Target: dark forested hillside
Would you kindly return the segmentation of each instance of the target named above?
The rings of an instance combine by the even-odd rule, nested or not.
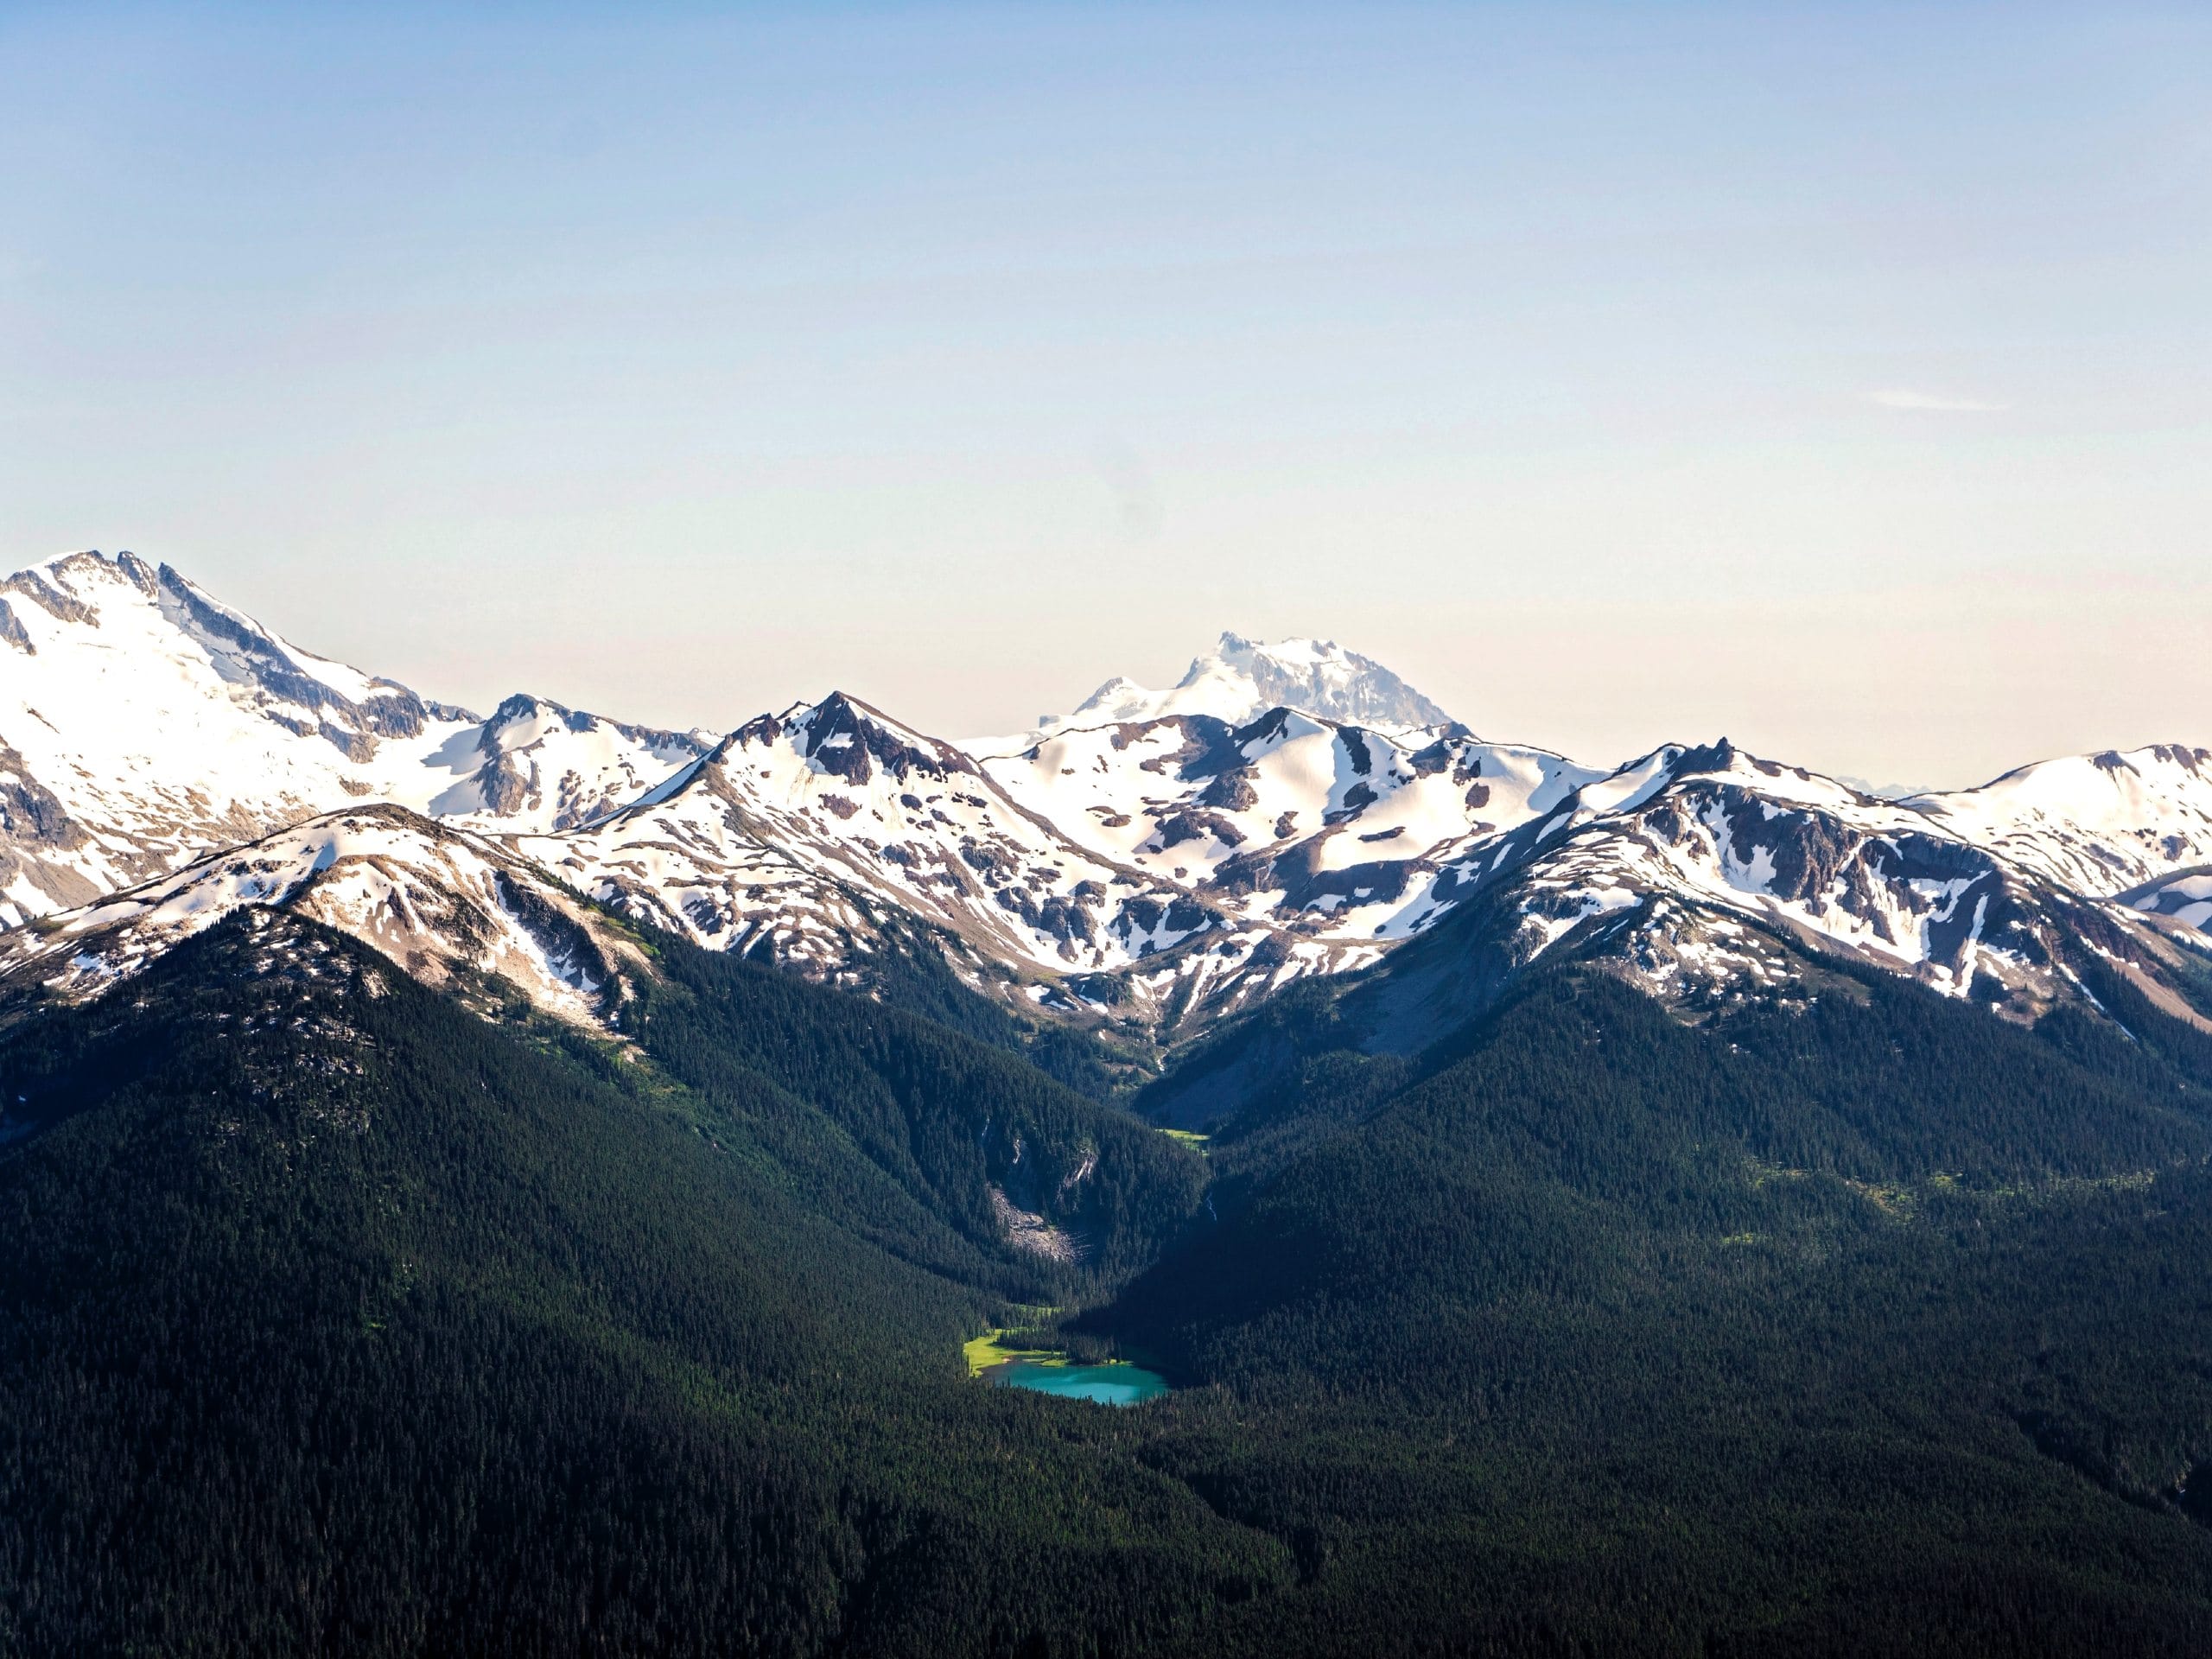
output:
[[[1224,1622],[1221,1649],[1363,1651],[1419,1630],[1440,1648],[1803,1651],[2187,1650],[2212,1588],[2212,1537],[2177,1497],[2212,1449],[2212,1147],[2194,1031],[2141,1007],[2144,1037],[2063,1016],[2031,1033],[1879,976],[1834,975],[1808,1007],[1749,1006],[1694,1029],[1600,970],[1563,962],[1420,1056],[1362,1055],[1359,1029],[1319,997],[1299,1020],[1267,1014],[1195,1061],[1270,1079],[1213,1137],[1219,1226],[1193,1236],[1090,1321],[1264,1408],[1279,1430],[1262,1448],[1236,1435],[1183,1439],[1162,1462],[1300,1544],[1308,1581]]]
[[[526,1015],[486,1022],[347,938],[285,915],[243,913],[85,1006],[16,1005],[0,1055],[0,1652],[207,1653],[1370,1654],[2196,1651],[2212,1606],[2212,1122],[2207,1039],[2113,985],[2092,987],[2113,1020],[2056,1014],[2030,1031],[1879,976],[1818,967],[1815,996],[1672,1011],[1572,954],[1424,1023],[1426,1046],[1391,1052],[1357,1001],[1297,989],[1209,1043],[1140,1102],[1219,1100],[1208,1159],[1042,1072],[950,982],[868,1001],[661,938],[611,1040]],[[1072,1343],[1141,1354],[1184,1386],[1131,1412],[982,1387],[963,1376],[963,1338],[1063,1306]],[[1082,1249],[1058,1261],[1009,1243],[997,1203],[1029,1210]]]
[[[1128,1456],[1111,1421],[1058,1419],[1044,1402],[969,1383],[957,1351],[998,1306],[990,1256],[880,1168],[803,1090],[859,1096],[855,1071],[818,1047],[786,1090],[726,1072],[690,1090],[645,1062],[481,1023],[349,941],[286,918],[208,933],[104,1001],[19,1021],[0,1057],[18,1144],[0,1158],[0,1651],[50,1653],[986,1650],[1042,1628],[1162,1636],[1280,1577],[1287,1553]],[[917,1109],[1011,1102],[1073,1135],[1082,1103],[942,1033],[905,1089]],[[775,1023],[796,1033],[804,1011],[783,1001]],[[1155,1159],[1188,1156],[1150,1136]]]
[[[1078,1095],[1014,1054],[899,1006],[881,1007],[813,985],[789,974],[674,944],[661,957],[666,973],[624,1023],[654,1058],[709,1102],[743,1116],[759,1134],[779,1136],[791,1115],[772,1103],[774,1093],[794,1094],[813,1109],[805,1122],[827,1119],[917,1210],[988,1253],[1000,1231],[988,1196],[991,1189],[1065,1227],[1082,1251],[1077,1283],[1128,1272],[1151,1258],[1188,1223],[1201,1200],[1205,1166],[1185,1148],[1128,1116]],[[1071,1287],[1068,1272],[1034,1263],[993,1279],[1010,1297],[1049,1300]],[[857,1196],[841,1176],[814,1192],[815,1207],[847,1215],[863,1230],[880,1228],[885,1205]]]

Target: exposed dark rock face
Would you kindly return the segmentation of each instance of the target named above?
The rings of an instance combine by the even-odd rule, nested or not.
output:
[[[1231,734],[1230,743],[1240,753],[1251,745],[1278,741],[1286,734],[1292,709],[1278,705],[1268,710]]]
[[[85,829],[70,817],[59,798],[31,776],[22,756],[12,747],[0,743],[0,835],[11,842],[31,842],[67,850],[83,847],[92,839]]]
[[[375,681],[378,694],[357,702],[303,671],[270,638],[205,601],[186,580],[165,564],[153,576],[152,595],[179,626],[207,644],[219,662],[275,699],[319,713],[318,732],[357,763],[372,756],[378,737],[416,737],[426,728],[431,711],[413,692],[390,682]]]
[[[1151,896],[1141,896],[1127,901],[1121,910],[1122,936],[1126,938],[1136,933],[1151,933],[1164,930],[1172,933],[1195,932],[1211,920],[1208,912],[1194,899],[1182,895],[1171,900]]]
[[[857,785],[868,782],[878,766],[897,779],[921,776],[941,783],[953,775],[976,776],[979,769],[965,754],[944,743],[910,741],[874,715],[874,712],[842,693],[834,693],[805,715],[802,752],[817,766]],[[784,728],[771,716],[764,716],[740,730],[740,739],[749,741],[754,732],[771,741],[783,734]]]
[[[2212,749],[2162,744],[2152,746],[2151,753],[2160,761],[2178,766],[2198,777],[2212,776]]]
[[[1441,772],[1452,764],[1452,748],[1448,740],[1440,739],[1407,757],[1407,762],[1414,777],[1425,777]]]
[[[767,713],[757,716],[739,727],[726,741],[725,747],[742,747],[770,744],[780,740],[785,729],[782,721],[777,715]]]
[[[1285,907],[1294,912],[1313,909],[1331,896],[1346,901],[1393,903],[1405,895],[1416,874],[1428,874],[1435,867],[1421,859],[1371,861],[1334,870],[1324,870],[1319,864],[1329,837],[1318,836],[1274,859],[1268,885],[1283,888]]]
[[[1274,850],[1262,849],[1234,855],[1217,866],[1208,887],[1218,897],[1234,899],[1245,897],[1270,887],[1277,855]]]
[[[19,594],[41,606],[56,619],[95,628],[99,626],[97,612],[91,607],[54,588],[35,571],[25,570],[9,578],[0,588],[10,593]]]
[[[1670,769],[1673,776],[1678,779],[1696,773],[1706,772],[1725,773],[1732,770],[1737,753],[1729,740],[1723,736],[1716,744],[1684,748],[1675,756]]]
[[[1165,728],[1175,729],[1179,741],[1175,749],[1140,762],[1141,771],[1186,779],[1211,776],[1245,765],[1243,747],[1254,728],[1233,731],[1225,721],[1205,715],[1173,715],[1154,722],[1116,725],[1111,739],[1114,748],[1123,749]]]
[[[1357,816],[1378,798],[1376,792],[1368,783],[1361,782],[1352,785],[1344,795],[1342,805],[1326,815],[1326,822],[1333,824],[1344,822]]]
[[[1192,810],[1173,813],[1160,819],[1155,840],[1160,851],[1211,837],[1232,849],[1242,844],[1245,836],[1231,820],[1215,812]]]
[[[355,763],[365,763],[374,756],[377,740],[367,733],[339,727],[326,720],[317,723],[316,733]]]
[[[503,815],[517,812],[524,806],[529,796],[529,783],[508,755],[499,752],[494,760],[477,774],[477,784],[486,810]]]
[[[997,889],[994,899],[1001,908],[1020,918],[1026,925],[1064,943],[1090,944],[1097,937],[1093,905],[1082,902],[1073,895],[1046,894],[1040,897],[1025,887],[1007,887]]]
[[[981,843],[972,838],[963,842],[961,851],[963,860],[973,868],[984,876],[987,885],[996,885],[1014,880],[1020,874],[1018,857],[1005,848]]]
[[[1251,768],[1246,766],[1224,771],[1194,798],[1197,805],[1229,811],[1248,810],[1257,804],[1257,794],[1253,784]]]

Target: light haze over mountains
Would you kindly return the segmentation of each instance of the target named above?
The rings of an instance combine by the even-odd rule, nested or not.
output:
[[[728,733],[650,728],[518,692],[486,717],[298,648],[164,563],[80,552],[0,583],[0,918],[14,926],[0,969],[90,997],[241,905],[303,904],[435,981],[463,967],[518,982],[563,1018],[605,1018],[620,950],[568,893],[695,941],[865,988],[880,963],[918,938],[970,985],[1021,1008],[1166,1046],[1298,978],[1357,972],[1452,923],[1510,978],[1570,938],[1662,1001],[1787,988],[1801,976],[1763,938],[1878,967],[2023,1023],[2083,998],[2076,961],[2114,962],[2156,1001],[2212,942],[2212,751],[2177,743],[2030,764],[1976,790],[1891,800],[1719,739],[1592,761],[1478,736],[1378,662],[1324,639],[1257,642],[1228,632],[1165,691],[1118,678],[1030,734],[950,743],[842,691],[760,715]]]

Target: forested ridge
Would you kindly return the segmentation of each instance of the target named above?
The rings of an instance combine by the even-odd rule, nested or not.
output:
[[[2212,1535],[2183,1518],[2180,1489],[2212,1453],[2212,1196],[2202,1039],[2145,1007],[2122,1006],[2161,1046],[2069,1015],[2031,1033],[1876,974],[1834,974],[1808,1008],[1752,1005],[1692,1029],[1605,973],[1568,962],[1540,975],[1429,1054],[1367,1056],[1321,998],[1224,1039],[1265,1046],[1274,1084],[1213,1135],[1220,1227],[1190,1239],[1090,1320],[1267,1409],[1279,1430],[1263,1451],[1230,1437],[1187,1443],[1185,1476],[1238,1494],[1224,1513],[1262,1516],[1322,1566],[1307,1584],[1224,1626],[1257,1653],[1279,1642],[1350,1653],[1424,1634],[1441,1649],[1594,1643],[1599,1650],[2007,1652],[2190,1649],[2212,1583]]]
[[[2029,1032],[1879,975],[1823,966],[1809,1005],[1746,1004],[1683,1019],[1568,952],[1413,1053],[1376,1052],[1352,1004],[1294,990],[1185,1061],[1243,1079],[1202,1160],[1141,1119],[1173,1077],[1117,1108],[1031,1065],[1036,1038],[924,969],[870,1001],[645,934],[655,965],[607,1039],[528,1015],[485,1021],[338,933],[264,912],[227,921],[89,1005],[8,1009],[0,1071],[0,1652],[985,1654],[2196,1652],[2212,1603],[2212,1535],[2190,1473],[2212,1458],[2212,1041],[2115,983],[2092,986],[2113,1020],[2060,1013]],[[1141,1354],[1184,1386],[1127,1413],[978,1386],[963,1374],[961,1341],[1049,1305],[1078,1348]],[[1071,1263],[1009,1249],[994,1217],[994,1186],[1084,1241]]]

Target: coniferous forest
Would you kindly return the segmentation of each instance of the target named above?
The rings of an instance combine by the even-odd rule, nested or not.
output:
[[[2057,1013],[2031,1031],[1876,973],[1822,966],[1810,1001],[1672,1011],[1566,951],[1414,1053],[1370,1040],[1390,969],[1348,995],[1306,987],[1222,1027],[1147,1089],[1120,1095],[917,958],[866,998],[641,932],[656,967],[607,1039],[516,1008],[486,1020],[347,938],[284,913],[240,912],[98,1001],[13,1007],[0,1051],[0,1651],[27,1654],[1987,1654],[2201,1651],[2212,1576],[2212,1040],[2114,982],[2092,987],[2111,1020]],[[992,1328],[1159,1367],[1176,1390],[1128,1411],[982,1385],[967,1376],[962,1343]],[[1017,1194],[1084,1243],[1073,1261],[1009,1249],[991,1191]],[[1227,1078],[1202,1153],[1151,1122],[1198,1077]]]

